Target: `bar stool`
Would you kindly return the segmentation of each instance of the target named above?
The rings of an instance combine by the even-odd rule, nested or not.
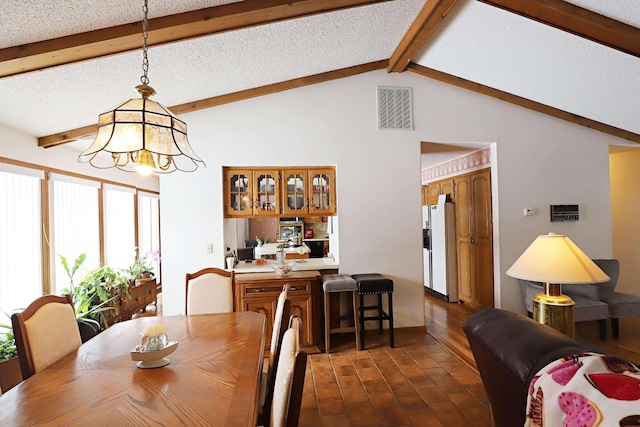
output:
[[[360,330],[358,326],[358,287],[357,283],[351,276],[344,274],[329,274],[320,276],[323,288],[324,294],[325,336],[325,352],[330,353],[330,336],[332,333],[355,332],[356,340],[356,350],[360,341]],[[331,329],[330,302],[330,293],[336,292],[352,292],[353,299],[354,319],[354,327],[340,327]]]
[[[360,349],[365,349],[364,339],[365,331],[364,324],[366,320],[377,320],[379,323],[379,331],[382,335],[383,329],[383,320],[389,321],[390,339],[390,347],[394,348],[393,308],[392,301],[393,285],[393,281],[377,273],[369,273],[367,274],[357,274],[350,276],[357,282],[359,295],[360,327]],[[377,305],[364,306],[364,295],[372,294],[377,295]],[[383,311],[382,298],[382,294],[387,294],[388,302],[388,314]],[[373,316],[365,316],[366,310],[377,310],[377,315]]]

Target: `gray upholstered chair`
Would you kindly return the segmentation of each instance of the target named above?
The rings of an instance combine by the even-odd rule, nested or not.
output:
[[[619,338],[619,323],[618,319],[624,317],[640,317],[640,296],[618,292],[614,290],[618,281],[620,267],[618,259],[594,259],[593,261],[610,277],[610,281],[598,284],[597,285],[599,292],[599,299],[608,305],[612,328],[612,334],[614,338]]]
[[[609,316],[609,308],[607,304],[599,300],[598,288],[594,285],[568,285],[562,284],[562,293],[568,295],[574,302],[574,322],[579,322],[597,320],[598,322],[600,340],[606,340],[606,320]],[[535,294],[544,292],[542,283],[524,280],[520,280],[529,317],[532,317],[532,299]]]

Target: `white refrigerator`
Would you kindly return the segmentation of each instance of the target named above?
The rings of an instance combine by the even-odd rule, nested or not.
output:
[[[450,302],[458,302],[457,277],[455,215],[454,205],[441,196],[438,201],[438,205],[430,205],[430,227],[431,231],[430,258],[431,290],[435,292]]]

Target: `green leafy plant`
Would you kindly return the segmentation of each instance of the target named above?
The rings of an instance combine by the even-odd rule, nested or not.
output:
[[[0,360],[7,360],[17,356],[17,351],[14,337],[12,327],[10,324],[0,323]],[[9,318],[9,314],[2,312],[8,318]]]
[[[134,261],[125,271],[129,276],[129,279],[132,281],[138,280],[142,275],[144,273],[148,273],[152,276],[154,268],[153,263],[160,261],[160,255],[159,251],[154,251],[152,252],[148,252],[143,256],[138,256]]]
[[[114,282],[118,282],[115,286],[122,284],[128,289],[128,281],[120,277],[109,267],[99,267],[90,271],[78,285],[74,284],[74,279],[75,275],[86,259],[86,253],[82,253],[75,260],[71,266],[65,257],[59,254],[63,268],[68,276],[70,284],[68,288],[63,288],[63,293],[67,293],[71,295],[74,306],[77,321],[90,326],[97,333],[100,329],[100,319],[105,319],[99,314],[116,309],[111,303],[117,299],[119,295],[109,295]],[[106,321],[103,320],[103,325],[107,326]]]

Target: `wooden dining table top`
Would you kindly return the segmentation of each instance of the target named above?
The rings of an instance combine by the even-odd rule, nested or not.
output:
[[[237,312],[220,314],[144,317],[115,324],[82,345],[76,350],[0,396],[0,426],[65,425],[118,426],[167,426],[190,425],[217,426],[256,426],[258,410],[259,385],[266,334],[266,316],[253,312]],[[141,340],[143,329],[154,324],[166,325],[168,340],[180,342],[175,351],[168,356],[170,364],[161,368],[145,369],[137,368],[129,353]]]

